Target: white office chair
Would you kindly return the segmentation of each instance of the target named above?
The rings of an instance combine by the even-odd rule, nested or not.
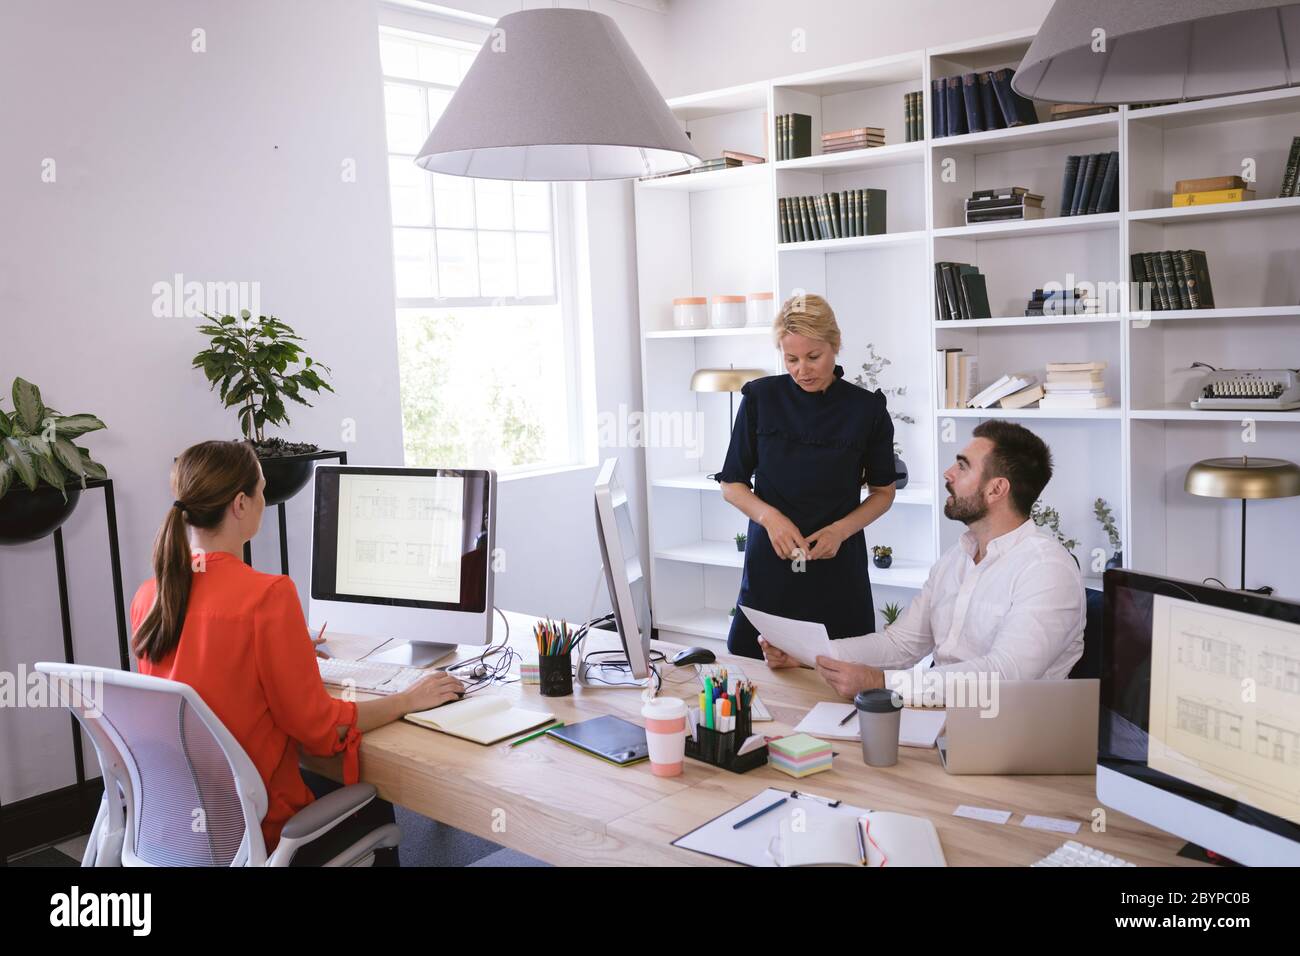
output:
[[[377,797],[373,784],[356,784],[340,788],[311,803],[288,820],[275,850],[268,859],[260,825],[269,804],[263,780],[248,755],[191,686],[174,681],[108,668],[41,662],[34,669],[50,678],[51,700],[67,704],[95,745],[103,776],[104,793],[82,862],[82,866],[288,866],[295,851],[333,828]],[[371,831],[324,864],[328,866],[372,866],[376,849],[396,847],[401,833],[393,822]]]

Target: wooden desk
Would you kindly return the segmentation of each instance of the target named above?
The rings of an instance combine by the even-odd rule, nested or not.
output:
[[[937,751],[901,747],[899,763],[891,768],[867,768],[857,742],[836,740],[834,770],[798,781],[767,766],[739,776],[687,758],[681,777],[655,778],[646,763],[619,768],[545,737],[512,748],[507,741],[488,748],[400,721],[364,735],[360,753],[361,780],[374,784],[383,798],[429,817],[557,865],[724,865],[728,863],[670,846],[672,840],[770,786],[841,798],[871,809],[901,811],[930,818],[936,826],[949,866],[1021,866],[1042,858],[1072,836],[1018,826],[1025,813],[1078,820],[1083,824],[1075,839],[1140,865],[1194,865],[1175,854],[1184,841],[1107,808],[1105,832],[1091,832],[1096,801],[1094,776],[949,776],[941,767]],[[818,675],[807,669],[770,671],[762,661],[724,656],[718,661],[754,680],[774,722],[757,724],[755,730],[773,737],[788,732],[817,701],[834,698]],[[566,723],[610,713],[642,724],[640,691],[576,687],[571,698],[542,698],[537,686],[516,682],[484,690],[531,708],[549,710]],[[690,699],[700,692],[693,668],[666,666],[661,693]],[[511,642],[528,660],[535,659],[530,616],[510,612]],[[1005,826],[951,816],[959,804],[1014,811]],[[331,633],[329,642],[341,658],[370,649],[365,640]],[[304,765],[339,780],[339,761],[304,757]],[[616,634],[597,631],[591,649],[618,647]],[[671,657],[680,647],[656,642],[654,647]],[[497,640],[504,636],[497,617]]]

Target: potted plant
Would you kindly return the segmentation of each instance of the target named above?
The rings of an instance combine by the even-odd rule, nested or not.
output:
[[[743,552],[745,551],[747,540],[747,533],[739,533],[735,535],[735,542],[738,551]]]
[[[107,478],[106,468],[92,460],[88,451],[74,444],[72,439],[106,427],[99,418],[90,414],[63,415],[45,405],[37,386],[19,377],[12,384],[13,411],[7,414],[0,408],[0,544],[16,544],[38,540],[50,534],[64,523],[74,510],[87,479]]]
[[[1054,536],[1070,554],[1078,567],[1079,565],[1078,557],[1074,554],[1074,549],[1078,544],[1078,540],[1066,538],[1060,527],[1060,515],[1055,509],[1036,501],[1031,509],[1031,518],[1037,526],[1048,528]]]
[[[880,545],[874,545],[871,549],[875,566],[882,569],[890,568],[892,562],[892,547]]]
[[[896,621],[903,611],[903,607],[897,603],[892,602],[882,606],[881,613],[886,627],[892,624]]]
[[[239,317],[203,315],[208,323],[198,329],[209,338],[209,347],[194,356],[193,367],[202,369],[212,389],[218,390],[225,407],[237,407],[242,433],[254,445],[266,479],[265,498],[268,505],[278,504],[294,496],[311,478],[313,457],[320,449],[314,444],[289,442],[279,438],[265,438],[265,425],[289,425],[285,399],[310,407],[305,394],[334,389],[318,373],[330,374],[330,369],[302,353],[301,339],[291,327],[272,316],[251,317],[247,310],[242,310]]]
[[[866,347],[868,351],[867,361],[862,364],[862,371],[853,381],[861,387],[878,391],[888,400],[892,398],[901,399],[907,396],[907,386],[898,386],[880,387],[879,376],[886,367],[892,364],[891,360],[878,354],[873,343],[868,343]],[[909,478],[907,466],[901,456],[901,444],[895,440],[893,444],[895,479],[895,488],[900,491],[907,486]],[[890,417],[896,422],[909,425],[915,424],[914,418],[902,412],[891,410]]]
[[[1094,503],[1094,514],[1106,534],[1113,553],[1104,565],[1106,569],[1118,568],[1123,566],[1123,559],[1121,547],[1122,543],[1111,509],[1105,499],[1098,497]]]

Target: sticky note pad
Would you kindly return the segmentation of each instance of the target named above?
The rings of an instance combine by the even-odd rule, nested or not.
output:
[[[781,738],[769,744],[769,764],[784,773],[797,778],[806,776],[832,768],[833,755],[830,744],[809,735],[801,733]]]
[[[527,684],[540,684],[539,669],[539,665],[534,663],[522,663],[520,667],[520,671],[522,683]]]

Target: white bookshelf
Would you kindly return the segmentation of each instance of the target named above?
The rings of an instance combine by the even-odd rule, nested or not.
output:
[[[636,211],[645,411],[652,414],[699,416],[697,447],[646,447],[652,607],[660,632],[696,641],[725,640],[744,562],[732,538],[747,522],[724,502],[710,474],[720,469],[729,439],[728,396],[690,393],[689,376],[697,367],[735,365],[783,371],[767,329],[677,331],[671,327],[673,297],[773,291],[777,302],[798,290],[824,294],[835,308],[845,337],[839,360],[849,381],[859,373],[869,343],[892,361],[880,384],[907,389],[889,405],[916,420],[895,426],[911,478],[887,514],[866,530],[868,543],[893,547],[893,567],[870,570],[875,606],[911,599],[939,552],[955,543],[962,526],[943,518],[943,471],[982,419],[1007,418],[1034,428],[1054,450],[1055,474],[1041,499],[1058,510],[1090,586],[1101,586],[1092,552],[1109,546],[1091,511],[1095,497],[1106,498],[1118,517],[1126,566],[1197,580],[1211,576],[1234,582],[1239,558],[1239,510],[1234,502],[1189,497],[1181,488],[1186,468],[1199,458],[1245,454],[1296,459],[1300,451],[1300,412],[1198,412],[1187,407],[1196,387],[1193,360],[1228,368],[1300,367],[1300,200],[1276,197],[1291,136],[1300,135],[1300,90],[1273,91],[1054,121],[1016,128],[937,138],[930,136],[931,78],[1018,64],[1033,35],[1022,31],[674,99],[668,103],[706,157],[728,148],[768,156],[772,117],[793,110],[811,115],[814,156],[636,184]],[[959,347],[976,355],[982,384],[1013,370],[1041,371],[1048,361],[1104,360],[1111,406],[1103,409],[956,409],[939,407],[933,357],[938,347]],[[775,215],[778,197],[863,187],[888,191],[885,235],[782,244]],[[1127,289],[1130,252],[1202,248],[1209,259],[1216,309],[1132,312]],[[1281,596],[1300,597],[1300,566],[1289,545],[1300,522],[1300,499],[1251,503],[1250,585],[1271,583]],[[1057,217],[1065,156],[1113,150],[1120,154],[1119,212]],[[938,260],[971,262],[986,276],[993,319],[967,321],[936,320],[932,268]],[[1019,184],[1044,195],[1045,219],[965,226],[961,203],[972,189]],[[1023,317],[1029,292],[1049,281],[1066,283],[1070,277],[1120,290],[1104,312],[1074,316]],[[1231,205],[1171,208],[1170,192],[1176,179],[1239,173],[1247,159],[1255,165],[1257,200]],[[820,155],[821,131],[864,125],[885,127],[886,147]],[[924,140],[905,143],[903,93],[924,90]]]

